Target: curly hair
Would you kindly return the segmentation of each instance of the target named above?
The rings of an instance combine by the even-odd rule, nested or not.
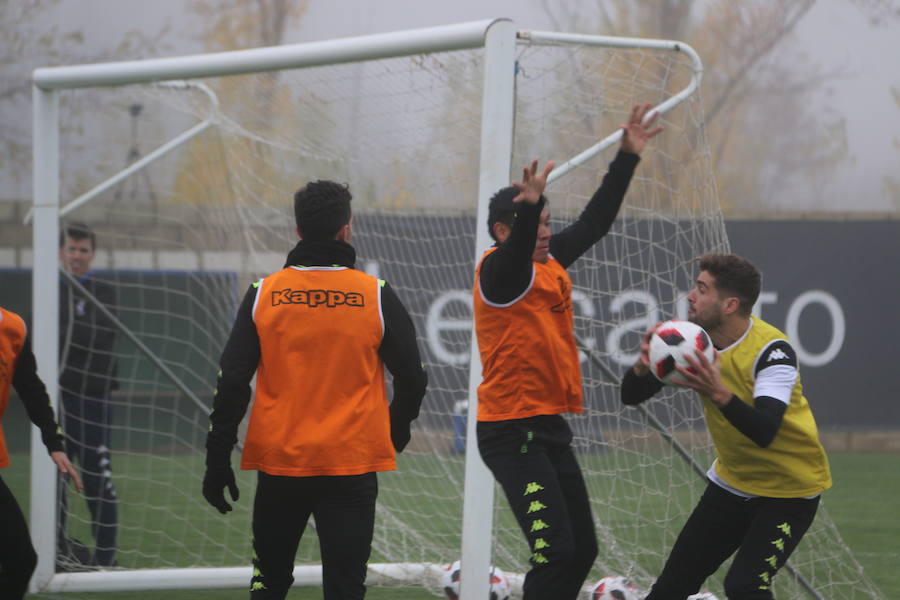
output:
[[[761,291],[762,275],[758,268],[750,261],[742,257],[732,254],[718,254],[708,253],[697,258],[700,270],[708,272],[715,280],[715,288],[726,295],[737,297],[740,303],[740,313],[748,317]]]
[[[325,180],[319,180],[309,183],[298,190],[294,197],[294,209],[297,226],[303,239],[309,241],[329,241],[334,239],[340,229],[349,222],[351,215],[351,209],[350,204],[352,196],[347,185]]]

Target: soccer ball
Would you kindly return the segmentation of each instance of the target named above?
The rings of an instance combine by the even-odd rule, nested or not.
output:
[[[639,592],[637,588],[632,584],[630,580],[622,576],[606,576],[598,581],[595,585],[592,591],[591,600],[638,600]]]
[[[446,567],[442,575],[442,581],[441,585],[448,600],[459,600],[460,588],[460,561],[458,560]],[[509,582],[505,574],[500,568],[492,566],[490,576],[489,600],[509,600],[510,588]]]
[[[695,595],[688,596],[687,600],[718,600],[717,596],[716,596],[711,592],[707,590],[703,590]]]
[[[676,370],[676,365],[689,369],[690,366],[683,356],[689,355],[696,361],[695,350],[701,350],[711,363],[714,358],[714,349],[709,336],[702,327],[689,321],[675,320],[670,320],[659,326],[650,339],[649,355],[651,372],[662,382],[671,385],[673,379],[679,379],[684,377]]]

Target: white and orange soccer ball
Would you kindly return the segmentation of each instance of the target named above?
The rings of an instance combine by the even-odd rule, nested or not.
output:
[[[622,576],[615,575],[603,577],[594,586],[591,593],[591,600],[639,600],[639,590],[632,584],[630,580]]]
[[[651,372],[662,382],[671,385],[673,379],[683,379],[682,375],[677,371],[676,366],[690,369],[690,365],[684,357],[689,354],[693,360],[697,360],[695,352],[699,349],[711,363],[714,358],[714,349],[710,338],[703,328],[696,324],[689,321],[677,320],[670,320],[660,325],[650,339],[649,355]]]
[[[460,588],[460,561],[456,560],[445,568],[442,574],[442,579],[441,586],[448,600],[459,600]],[[498,567],[491,566],[490,578],[489,600],[508,600],[510,593],[510,584],[504,572]]]

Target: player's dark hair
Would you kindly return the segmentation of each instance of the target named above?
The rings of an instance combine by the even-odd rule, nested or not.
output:
[[[294,197],[294,209],[297,226],[303,239],[309,241],[329,241],[334,240],[339,230],[350,221],[352,196],[347,185],[325,180],[321,180],[308,183],[297,191]]]
[[[488,216],[487,222],[489,233],[494,240],[498,241],[493,229],[495,223],[501,222],[512,228],[515,221],[518,205],[512,201],[520,194],[520,190],[513,186],[509,186],[501,189],[493,195],[489,203]]]
[[[66,224],[60,229],[59,240],[59,248],[63,248],[67,237],[76,240],[89,239],[93,250],[96,250],[96,236],[92,229],[87,225],[81,222],[71,222]]]
[[[748,260],[733,254],[704,254],[697,259],[701,271],[706,271],[715,279],[715,286],[718,291],[728,296],[733,296],[739,299],[739,313],[748,317],[760,293],[762,276],[758,268]]]

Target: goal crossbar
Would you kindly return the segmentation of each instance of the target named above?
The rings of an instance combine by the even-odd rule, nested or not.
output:
[[[501,18],[420,29],[331,40],[179,57],[35,69],[33,76],[33,83],[43,90],[122,85],[177,79],[190,79],[292,69],[482,47],[487,30]]]

